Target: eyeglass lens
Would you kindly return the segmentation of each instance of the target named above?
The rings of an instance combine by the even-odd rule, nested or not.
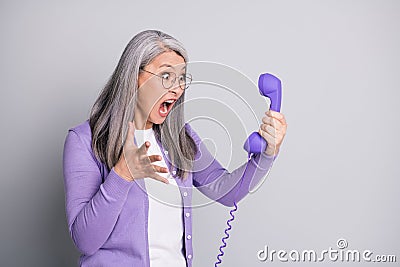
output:
[[[169,72],[167,73],[163,73],[162,76],[162,81],[164,88],[168,89],[172,87],[174,84],[177,78],[175,73],[173,72]],[[191,83],[192,79],[191,75],[190,74],[186,74],[178,77],[178,82],[181,89],[187,89]]]

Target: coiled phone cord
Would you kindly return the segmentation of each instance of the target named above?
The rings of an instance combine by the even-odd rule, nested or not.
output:
[[[222,259],[221,258],[224,254],[223,250],[227,245],[226,241],[230,236],[228,232],[232,229],[232,227],[230,223],[231,222],[235,219],[235,217],[233,213],[237,211],[237,209],[236,198],[243,181],[247,168],[249,164],[249,160],[251,159],[251,154],[253,154],[249,152],[248,155],[248,161],[246,165],[245,169],[241,178],[239,186],[236,191],[233,200],[234,198],[234,207],[230,212],[231,218],[228,219],[226,223],[228,227],[224,230],[225,234],[221,241],[222,241],[223,245],[220,246],[219,249],[220,252],[217,257],[217,263],[216,261],[214,267],[218,267],[218,265],[222,263]]]

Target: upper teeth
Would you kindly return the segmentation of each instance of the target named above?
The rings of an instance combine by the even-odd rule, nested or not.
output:
[[[164,102],[170,103],[170,104],[174,102],[174,100],[172,98],[171,100],[167,100]]]

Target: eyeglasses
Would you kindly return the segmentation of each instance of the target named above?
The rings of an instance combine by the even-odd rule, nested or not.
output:
[[[170,89],[175,83],[177,77],[175,73],[173,72],[162,72],[161,75],[148,71],[142,68],[140,70],[147,72],[158,77],[162,78],[162,84],[165,89]],[[182,90],[184,90],[188,88],[192,81],[192,75],[188,73],[187,73],[183,75],[180,75],[178,79],[179,85]]]

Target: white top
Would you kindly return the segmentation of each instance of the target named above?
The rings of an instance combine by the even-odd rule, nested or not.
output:
[[[149,199],[148,237],[149,241],[150,267],[186,267],[186,261],[184,256],[183,241],[183,223],[182,218],[183,206],[179,188],[175,180],[168,171],[168,173],[157,173],[169,180],[169,185],[152,178],[144,178],[146,189]],[[155,138],[154,132],[151,128],[143,130],[135,130],[135,136],[138,148],[147,140],[151,144],[148,150],[148,155],[158,155],[162,156],[162,160],[151,163],[163,167],[167,167],[161,151]]]

